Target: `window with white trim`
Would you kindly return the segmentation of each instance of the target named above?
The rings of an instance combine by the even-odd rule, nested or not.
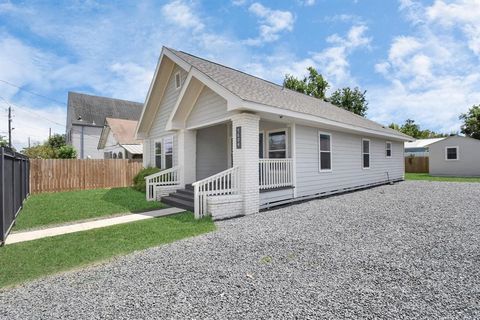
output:
[[[155,142],[155,165],[156,167],[161,169],[162,167],[162,142],[161,140]]]
[[[173,137],[171,136],[169,137],[164,138],[164,146],[165,158],[165,162],[164,160],[165,165],[164,169],[168,169],[173,167]]]
[[[362,166],[365,170],[366,169],[370,168],[370,140],[366,139],[362,139]]]
[[[268,158],[286,158],[287,142],[286,133],[285,129],[280,131],[270,132],[268,134]]]
[[[181,81],[180,72],[176,72],[178,73],[175,73],[175,88],[178,89],[181,87]]]
[[[319,151],[320,171],[331,171],[332,167],[331,140],[331,134],[327,133],[320,132],[319,135]]]
[[[456,147],[446,147],[445,152],[445,159],[448,160],[458,160],[458,147],[454,146]]]
[[[391,158],[392,154],[392,143],[388,141],[386,143],[386,156],[387,158]]]
[[[173,164],[173,136],[168,136],[156,141],[155,144],[155,166],[161,169],[167,169],[172,168]]]

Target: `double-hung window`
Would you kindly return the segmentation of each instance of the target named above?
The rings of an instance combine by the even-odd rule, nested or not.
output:
[[[331,145],[332,147],[331,138],[331,134],[327,133],[324,133],[320,132],[319,135],[319,147],[320,171],[331,171],[332,169],[332,151]]]
[[[454,146],[456,147],[446,147],[445,155],[445,159],[448,160],[458,160],[458,147]]]
[[[286,136],[286,132],[287,131],[283,130],[281,131],[269,132],[268,135],[268,157],[271,158],[286,158],[287,142]]]
[[[386,156],[387,158],[391,158],[392,156],[392,143],[388,141],[386,143],[386,150],[385,148]]]
[[[172,168],[173,164],[173,136],[168,136],[156,141],[155,144],[155,166],[161,169],[167,169]]]
[[[362,139],[362,166],[365,170],[366,169],[370,168],[370,140],[366,139]]]

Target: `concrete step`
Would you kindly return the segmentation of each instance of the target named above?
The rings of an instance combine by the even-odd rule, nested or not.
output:
[[[193,194],[189,194],[176,192],[177,193],[170,193],[169,196],[173,198],[176,198],[181,199],[186,201],[190,201],[192,202],[194,201],[194,197]]]
[[[167,196],[161,198],[161,202],[162,202],[171,206],[172,206],[184,209],[190,211],[194,212],[194,204],[193,199],[190,201],[185,200],[174,196]]]
[[[193,190],[185,189],[180,189],[175,192],[179,194],[185,194],[183,195],[190,196],[193,200],[194,195],[194,191]]]

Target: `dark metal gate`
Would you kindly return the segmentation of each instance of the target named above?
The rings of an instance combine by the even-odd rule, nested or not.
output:
[[[2,147],[0,150],[0,244],[3,244],[14,223],[16,218],[22,207],[24,201],[29,194],[29,161],[27,157],[14,151],[11,149]]]

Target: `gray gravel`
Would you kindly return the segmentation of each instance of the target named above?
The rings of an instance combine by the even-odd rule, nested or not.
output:
[[[0,317],[7,319],[144,319],[173,318],[177,319],[286,318],[480,318],[480,183],[403,182],[392,186],[384,186],[320,200],[316,200],[251,216],[217,223],[220,230],[213,233],[132,254],[103,265],[50,277],[16,288],[0,292]]]

